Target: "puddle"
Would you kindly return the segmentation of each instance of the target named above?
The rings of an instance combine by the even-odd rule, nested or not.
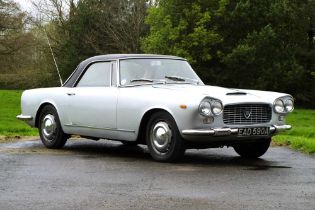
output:
[[[288,169],[293,167],[285,166],[272,166],[266,165],[262,165],[260,166],[252,166],[254,167],[243,169],[246,170],[252,170],[256,171],[257,169],[257,171],[262,170],[267,170],[275,168],[278,169]]]
[[[32,140],[30,141],[20,141],[7,143],[3,143],[0,147],[1,148],[15,149],[26,148],[30,148],[30,147],[34,148],[34,146],[37,147],[39,147],[39,143],[41,143],[37,140]]]

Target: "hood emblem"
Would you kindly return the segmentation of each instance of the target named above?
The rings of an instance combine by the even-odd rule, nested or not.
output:
[[[245,110],[243,113],[244,117],[247,119],[249,119],[251,116],[251,111],[249,110]]]

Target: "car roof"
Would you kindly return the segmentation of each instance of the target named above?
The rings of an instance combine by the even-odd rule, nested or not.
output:
[[[91,60],[113,60],[120,59],[137,58],[162,58],[179,59],[183,59],[183,58],[175,56],[167,55],[148,54],[147,54],[109,54],[105,55],[100,55],[89,58],[84,61]]]
[[[184,60],[186,59],[176,56],[167,55],[147,54],[108,54],[106,55],[100,55],[92,57],[89,58],[81,62],[67,80],[63,86],[66,87],[73,87],[78,79],[82,73],[86,68],[86,67],[95,62],[108,61],[120,59],[130,59],[134,58],[137,59],[144,58],[144,59],[148,58],[152,58],[171,59]]]

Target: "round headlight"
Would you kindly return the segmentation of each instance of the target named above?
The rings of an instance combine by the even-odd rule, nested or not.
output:
[[[200,103],[199,110],[200,114],[204,116],[210,116],[211,114],[211,106],[210,101],[203,101]]]
[[[219,115],[221,114],[223,110],[223,106],[222,106],[221,102],[217,101],[212,101],[211,105],[212,111],[213,114],[215,115]]]
[[[285,110],[288,112],[292,112],[294,108],[294,105],[293,100],[289,99],[287,99],[284,103]]]
[[[277,113],[284,113],[285,109],[283,101],[281,99],[277,99],[274,104],[274,108]]]

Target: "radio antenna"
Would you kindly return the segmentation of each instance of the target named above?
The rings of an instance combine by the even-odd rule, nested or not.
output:
[[[63,86],[63,83],[60,73],[55,57],[53,52],[49,38],[45,29],[44,27],[44,30],[48,44],[53,58],[56,69],[56,71],[57,71],[61,86]]]

